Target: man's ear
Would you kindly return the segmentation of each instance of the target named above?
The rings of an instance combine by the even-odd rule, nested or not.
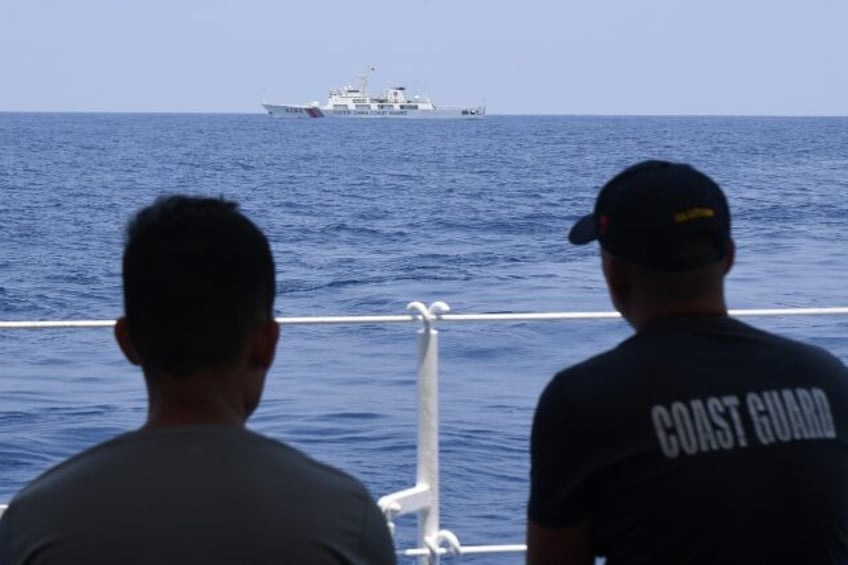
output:
[[[626,265],[605,251],[601,250],[601,263],[610,297],[613,306],[628,322],[630,313],[629,306],[631,302],[630,298],[633,291],[633,286],[629,269]]]
[[[725,257],[725,262],[724,275],[728,274],[734,264],[735,258],[735,243],[732,239],[728,239]]]
[[[260,368],[267,371],[271,366],[274,360],[280,331],[279,324],[273,319],[264,322],[257,326],[251,335],[249,347],[250,347],[248,360],[252,368]]]
[[[126,317],[122,315],[116,322],[114,329],[115,338],[121,350],[127,359],[134,365],[140,365],[140,360],[130,339]]]
[[[631,285],[630,274],[626,266],[620,261],[611,255],[602,251],[602,269],[608,288],[611,300],[615,308],[623,315],[631,292]]]

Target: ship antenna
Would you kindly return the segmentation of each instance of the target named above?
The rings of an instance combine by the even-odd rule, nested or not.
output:
[[[375,67],[371,65],[367,66],[364,74],[360,75],[360,90],[363,96],[368,96],[368,79],[369,73],[375,70]]]

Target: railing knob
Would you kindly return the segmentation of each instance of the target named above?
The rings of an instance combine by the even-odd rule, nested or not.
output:
[[[439,315],[450,311],[450,306],[446,303],[442,301],[438,301],[434,302],[428,307],[420,301],[415,301],[408,303],[407,310],[411,312],[416,313],[420,316],[426,330],[430,331],[433,321],[437,319]]]
[[[437,538],[440,546],[444,542],[448,544],[447,551],[449,555],[460,555],[462,552],[462,547],[458,538],[454,533],[449,530],[439,530]]]

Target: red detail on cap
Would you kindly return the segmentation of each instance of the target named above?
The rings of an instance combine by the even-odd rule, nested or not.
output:
[[[604,235],[608,229],[609,223],[609,219],[607,215],[601,215],[599,218],[599,235]]]

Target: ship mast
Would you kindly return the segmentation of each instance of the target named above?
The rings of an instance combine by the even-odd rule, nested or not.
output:
[[[376,69],[370,65],[366,67],[364,74],[360,75],[360,93],[364,96],[368,97],[368,77],[370,72]]]

